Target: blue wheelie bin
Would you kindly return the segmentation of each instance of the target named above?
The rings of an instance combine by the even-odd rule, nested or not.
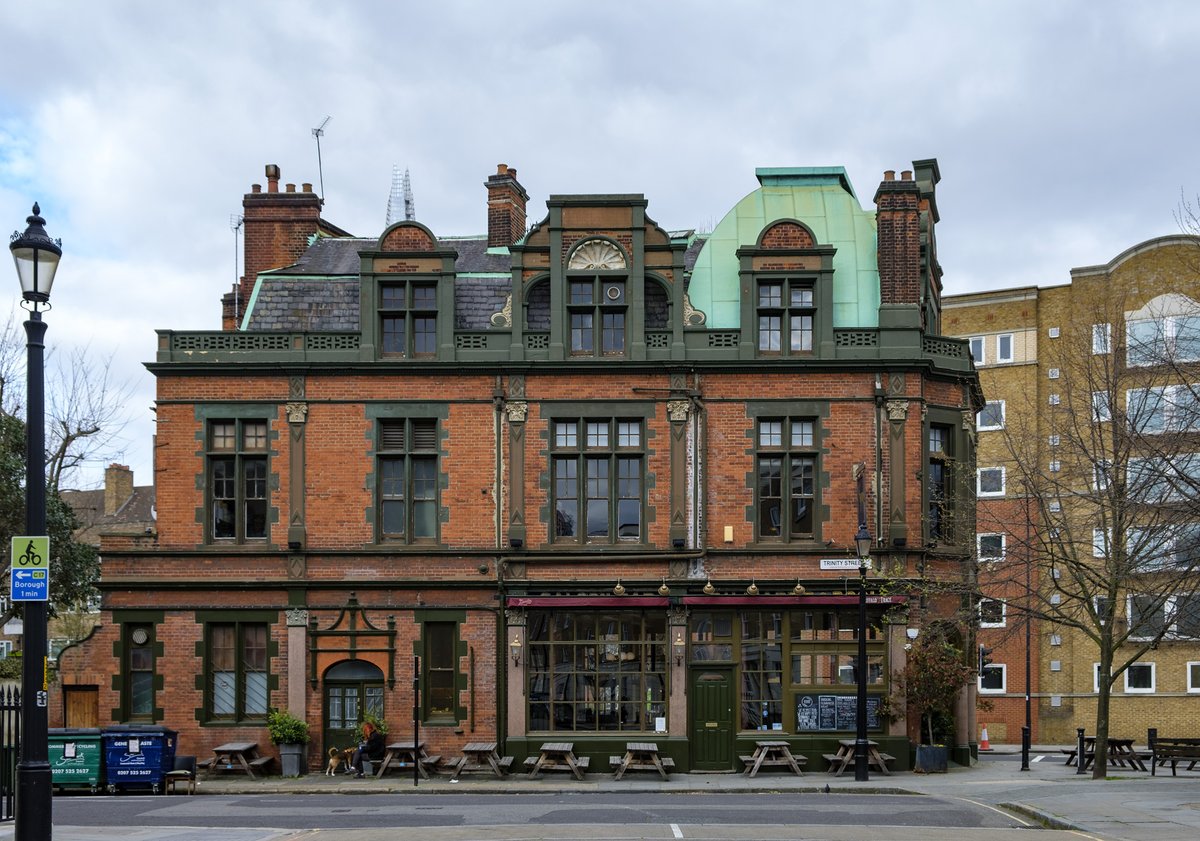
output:
[[[101,732],[104,752],[107,791],[114,794],[119,788],[148,787],[156,794],[164,791],[165,775],[173,769],[177,738],[177,732],[160,725],[108,727]]]

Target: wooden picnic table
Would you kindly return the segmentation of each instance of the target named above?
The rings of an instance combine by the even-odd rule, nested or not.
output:
[[[1143,756],[1136,751],[1133,739],[1108,738],[1108,758],[1109,762],[1120,767],[1127,767],[1133,770],[1148,771],[1143,761]],[[1084,736],[1084,771],[1088,770],[1094,763],[1096,736]],[[1061,749],[1067,756],[1066,765],[1072,766],[1077,764],[1077,748]]]
[[[753,755],[745,755],[739,757],[744,765],[744,772],[750,777],[756,776],[759,770],[764,767],[787,767],[799,776],[803,776],[800,765],[806,763],[806,759],[802,757],[796,757],[790,751],[789,743],[785,741],[765,740],[756,742],[756,749]]]
[[[511,756],[501,758],[497,753],[497,742],[472,742],[463,746],[462,750],[463,756],[452,764],[453,771],[450,779],[456,782],[462,772],[491,772],[497,777],[504,777],[513,760]]]
[[[376,773],[376,778],[382,778],[389,767],[404,768],[411,768],[415,765],[421,778],[429,779],[429,767],[436,767],[441,760],[441,756],[429,756],[426,751],[426,743],[422,741],[414,745],[413,740],[393,742],[387,745],[385,754]]]
[[[213,756],[202,763],[206,768],[205,779],[209,778],[217,770],[244,773],[256,780],[255,769],[262,771],[272,762],[272,756],[261,757],[257,756],[258,745],[254,742],[229,742],[213,748]]]
[[[839,748],[836,754],[823,754],[824,758],[830,762],[830,772],[839,777],[849,767],[853,767],[855,763],[856,739],[844,739],[839,741]],[[874,741],[868,741],[868,753],[867,758],[869,767],[873,767],[885,775],[892,775],[887,766],[887,762],[895,759],[890,754],[882,753],[878,750],[878,744]]]
[[[673,767],[673,760],[668,757],[664,758],[659,756],[657,744],[649,742],[627,742],[624,757],[610,756],[610,764],[615,770],[614,779],[620,780],[626,771],[633,770],[655,771],[665,780],[669,779],[667,768]]]
[[[573,752],[573,743],[563,742],[548,742],[541,745],[538,757],[530,757],[525,761],[525,765],[531,768],[528,777],[532,779],[536,778],[541,771],[558,770],[569,771],[576,779],[581,780],[589,764],[589,757],[576,757]]]

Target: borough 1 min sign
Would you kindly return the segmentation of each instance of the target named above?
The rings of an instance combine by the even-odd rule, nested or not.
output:
[[[14,536],[12,540],[10,573],[11,577],[10,589],[12,601],[48,601],[49,578],[49,538],[45,536]]]

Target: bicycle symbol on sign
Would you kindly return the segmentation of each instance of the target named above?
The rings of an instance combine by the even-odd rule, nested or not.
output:
[[[25,551],[16,559],[21,566],[27,566],[31,565],[36,566],[40,565],[42,560],[41,556],[36,552],[33,541],[30,541]]]

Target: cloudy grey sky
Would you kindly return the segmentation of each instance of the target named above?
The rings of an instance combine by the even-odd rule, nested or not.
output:
[[[484,179],[500,161],[517,168],[538,218],[550,193],[633,192],[646,194],[651,216],[666,228],[711,227],[755,185],[754,167],[843,165],[863,203],[869,203],[884,169],[907,169],[912,160],[936,156],[941,166],[939,246],[947,292],[1066,282],[1071,267],[1105,262],[1133,243],[1178,230],[1173,214],[1183,194],[1200,193],[1196,151],[1200,3],[1095,0],[760,2],[453,2],[175,2],[42,0],[39,4],[5,3],[0,11],[0,226],[22,229],[34,199],[65,248],[47,334],[52,349],[87,346],[133,385],[126,460],[140,484],[150,482],[153,382],[140,363],[153,358],[156,328],[217,329],[220,298],[234,279],[234,238],[228,220],[268,162],[281,165],[284,182],[319,182],[312,128],[332,115],[322,146],[327,219],[360,236],[382,231],[393,163],[411,169],[418,218],[442,236],[486,230]],[[15,273],[9,268],[12,309],[18,296]],[[98,482],[98,464],[80,482]]]

